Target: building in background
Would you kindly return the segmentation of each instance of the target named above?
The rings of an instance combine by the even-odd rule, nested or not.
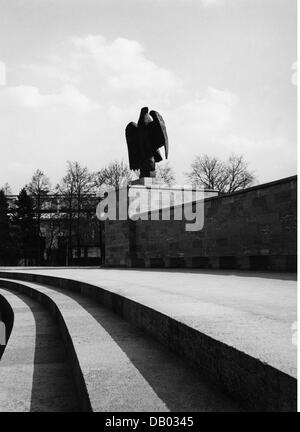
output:
[[[102,226],[95,214],[95,209],[101,198],[95,195],[82,195],[79,200],[74,196],[72,197],[65,195],[54,194],[56,195],[48,195],[40,207],[39,215],[35,209],[34,215],[34,219],[39,221],[39,233],[36,247],[33,255],[28,263],[24,263],[24,257],[18,257],[17,262],[9,263],[12,265],[16,264],[21,265],[27,264],[34,265],[69,266],[76,265],[100,265],[103,257],[100,250],[103,250],[102,241]],[[13,227],[13,221],[17,197],[15,194],[7,196],[9,207],[10,217]],[[36,205],[32,206],[36,209]]]

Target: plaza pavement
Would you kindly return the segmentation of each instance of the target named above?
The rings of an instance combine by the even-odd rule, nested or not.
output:
[[[292,274],[207,270],[177,270],[86,268],[3,268],[3,271],[25,272],[56,276],[86,282],[121,295],[168,315],[192,327],[209,336],[235,348],[296,378],[297,366],[296,362],[297,349],[293,343],[294,327],[297,317],[296,276]]]
[[[95,303],[92,299],[71,291],[47,286],[37,283],[22,281],[22,295],[19,291],[18,281],[0,279],[0,295],[4,296],[13,308],[15,317],[13,330],[1,361],[0,376],[0,411],[69,411],[118,412],[122,411],[153,412],[233,412],[244,411],[238,402],[233,401],[229,395],[214,385],[204,376],[197,373],[179,357],[146,334],[105,307]],[[73,383],[70,374],[66,374],[68,366],[73,377]],[[68,357],[68,363],[64,362],[64,354]],[[79,405],[76,407],[76,392]],[[77,390],[71,388],[74,384]]]

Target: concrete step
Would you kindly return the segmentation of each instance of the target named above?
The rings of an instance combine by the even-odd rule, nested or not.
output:
[[[296,350],[292,343],[291,323],[295,318],[294,281],[283,280],[281,276],[248,275],[215,274],[191,272],[148,271],[95,269],[33,270],[0,271],[0,277],[37,282],[84,295],[112,310],[127,321],[152,336],[165,346],[178,354],[195,369],[212,380],[247,409],[259,411],[295,411],[297,407],[297,387],[295,357]]]
[[[0,285],[19,292],[37,300],[47,307],[59,325],[72,367],[82,409],[86,411],[142,411],[146,412],[191,411],[197,412],[242,411],[241,407],[208,380],[158,342],[105,307],[78,293],[36,283],[1,279]]]
[[[0,298],[5,300],[7,307],[11,308],[11,312],[13,320],[13,327],[6,347],[3,353],[0,364],[0,412],[40,412],[77,411],[79,407],[76,391],[69,366],[67,362],[66,352],[62,341],[58,327],[50,313],[40,304],[24,294],[15,294],[4,289],[0,289]]]

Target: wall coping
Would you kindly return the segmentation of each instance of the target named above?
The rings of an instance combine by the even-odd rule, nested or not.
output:
[[[219,195],[206,198],[203,200],[205,203],[217,200],[229,198],[233,196],[250,192],[275,186],[279,184],[288,183],[288,182],[297,181],[297,175],[296,175],[288,177],[269,182],[254,186],[227,194]],[[140,213],[139,212],[139,216],[146,215],[146,214],[151,215],[151,214],[160,212],[164,209],[154,209],[156,210]],[[176,204],[178,205],[173,205],[169,207],[170,211],[173,211],[174,209],[179,207],[183,205],[184,204]],[[185,204],[193,205],[197,202],[195,200]]]
[[[293,181],[297,181],[297,175],[293,175],[295,176],[290,176],[288,177],[257,185],[249,187],[250,188],[243,189],[227,194],[220,194],[219,196],[215,197],[210,197],[206,199],[204,200],[206,201],[216,199],[225,198],[233,196],[240,194],[247,193],[255,190],[264,189],[266,188],[275,186],[279,184],[288,183]]]

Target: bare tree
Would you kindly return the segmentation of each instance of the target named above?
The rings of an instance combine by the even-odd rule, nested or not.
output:
[[[220,191],[224,191],[225,183],[226,183],[225,176],[225,167],[222,161],[215,157],[211,157],[205,154],[200,156],[196,156],[195,160],[191,163],[191,171],[187,175],[188,180],[194,185],[196,185],[211,189],[215,189]]]
[[[28,193],[29,193],[35,202],[35,204],[37,208],[38,213],[41,213],[40,212],[42,205],[45,201],[51,189],[51,186],[49,178],[40,170],[38,168],[33,175],[31,180],[29,184],[25,186]]]
[[[108,166],[103,168],[95,174],[95,181],[96,187],[103,191],[109,187],[114,187],[116,188],[122,185],[123,182],[127,182],[132,179],[132,175],[130,171],[128,166],[122,161],[118,161],[116,160],[111,162]]]
[[[244,189],[252,185],[255,179],[253,172],[249,171],[248,166],[244,159],[242,155],[236,155],[232,154],[229,158],[226,164],[226,192],[230,193],[240,189]]]
[[[156,171],[156,178],[162,180],[166,185],[170,186],[174,185],[176,180],[175,177],[175,172],[173,168],[173,166],[172,168],[168,162],[163,165],[157,165]]]
[[[95,184],[94,175],[90,173],[87,167],[83,167],[77,162],[72,162],[68,161],[67,166],[67,173],[63,178],[61,182],[57,187],[58,192],[64,195],[64,197],[66,208],[66,214],[68,226],[68,243],[67,248],[68,260],[69,264],[72,260],[72,239],[74,224],[75,221],[75,232],[77,251],[77,257],[80,258],[81,254],[80,248],[81,240],[80,220],[82,212],[83,203],[85,195],[93,194],[95,191]]]
[[[188,180],[194,185],[196,185],[211,189],[217,190],[221,193],[230,193],[239,189],[243,189],[249,186],[253,183],[255,178],[253,173],[248,170],[248,165],[244,160],[243,155],[234,155],[233,153],[225,163],[216,157],[211,157],[205,154],[195,158],[191,165],[191,171],[187,175]]]
[[[3,192],[6,196],[8,195],[12,195],[12,191],[10,185],[6,182],[0,189],[0,190],[4,191]]]
[[[30,182],[26,187],[27,192],[31,195],[34,205],[34,210],[36,214],[37,228],[38,233],[37,242],[38,242],[37,247],[37,255],[38,265],[42,264],[41,263],[41,217],[43,205],[47,199],[49,193],[51,188],[50,180],[41,170],[37,169],[34,174]]]

